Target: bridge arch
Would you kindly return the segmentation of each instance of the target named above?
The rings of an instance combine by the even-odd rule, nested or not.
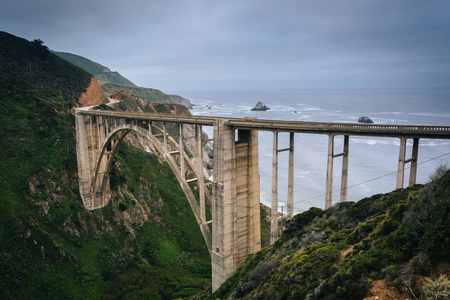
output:
[[[109,203],[111,195],[109,191],[110,186],[109,181],[109,175],[114,157],[122,140],[130,133],[137,133],[137,135],[149,141],[151,145],[168,163],[180,184],[193,212],[210,253],[212,243],[210,230],[202,216],[201,210],[199,204],[196,199],[176,160],[170,153],[166,152],[164,144],[159,141],[157,137],[145,129],[135,124],[121,124],[107,133],[104,140],[99,149],[99,154],[95,164],[94,171],[91,178],[91,193],[97,197],[101,197],[102,206],[106,206]],[[188,167],[192,173],[195,173],[195,165],[186,153],[181,149],[179,150],[180,160],[183,159],[187,162]],[[180,147],[173,138],[169,137],[168,141],[172,148]],[[162,129],[154,125],[150,125],[153,129],[163,133]],[[211,196],[206,189],[206,198],[210,201]],[[204,178],[199,176],[198,181]]]
[[[211,255],[212,269],[212,286],[213,292],[240,266],[249,254],[259,251],[261,247],[260,232],[260,213],[258,137],[257,130],[233,127],[230,119],[187,116],[75,109],[78,173],[80,194],[85,208],[91,210],[104,207],[109,201],[110,196],[109,173],[112,166],[112,160],[119,144],[130,132],[135,132],[138,136],[147,139],[152,147],[162,155],[176,176],[187,198]],[[213,126],[214,159],[213,163],[214,179],[211,183],[212,196],[205,187],[203,172],[203,163],[202,126]],[[184,150],[184,140],[195,138],[195,157],[195,165]],[[166,131],[166,123],[178,124],[181,132],[178,144]],[[184,125],[195,126],[195,135],[183,137]],[[189,184],[196,181],[199,188],[198,202],[191,189]],[[206,221],[205,204],[209,205],[212,219]],[[186,172],[189,168],[196,178],[186,178]],[[162,122],[162,129],[153,125],[153,122]]]

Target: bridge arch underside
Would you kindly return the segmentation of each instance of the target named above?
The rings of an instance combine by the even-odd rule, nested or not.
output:
[[[210,253],[212,265],[212,286],[213,292],[239,267],[249,254],[259,251],[261,247],[260,236],[260,196],[258,152],[258,134],[256,130],[239,130],[237,141],[234,129],[228,125],[228,120],[222,118],[214,119],[191,116],[178,116],[123,112],[75,110],[79,186],[80,193],[85,207],[90,210],[104,207],[110,200],[109,174],[118,145],[131,132],[144,140],[144,144],[162,155],[176,176],[188,200]],[[205,186],[203,171],[203,157],[204,145],[202,139],[202,126],[213,126],[214,131],[213,144],[213,171],[212,194]],[[167,132],[166,122],[169,127],[174,124],[179,126],[179,139],[178,143]],[[185,151],[185,143],[191,143],[186,148],[195,159],[195,164]],[[205,212],[208,205],[212,218],[207,221]],[[197,185],[198,192],[193,193],[190,185]],[[163,128],[155,126],[155,122]]]
[[[155,135],[137,125],[131,124],[123,124],[114,128],[105,136],[104,141],[99,148],[96,162],[91,175],[90,186],[90,196],[89,203],[85,203],[85,206],[92,210],[106,206],[109,202],[111,197],[109,178],[109,174],[111,169],[114,157],[122,140],[130,133],[136,134],[143,142],[147,141],[149,147],[159,153],[168,163],[180,184],[193,212],[201,231],[209,251],[211,251],[211,247],[212,241],[210,228],[208,226],[204,217],[205,213],[201,211],[200,204],[197,200],[191,187],[194,184],[185,178],[185,171],[191,174],[196,174],[196,168],[194,163],[185,152],[180,150],[167,152],[166,149],[168,145],[171,149],[180,149],[178,143],[171,137],[167,135],[166,145],[159,140],[157,136],[162,136],[165,134],[162,129],[154,125],[150,125],[153,131],[160,132]],[[211,195],[207,189],[202,189],[204,191],[206,202],[211,210]],[[186,170],[182,170],[181,164],[181,156],[183,156]],[[202,190],[197,185],[197,190]]]

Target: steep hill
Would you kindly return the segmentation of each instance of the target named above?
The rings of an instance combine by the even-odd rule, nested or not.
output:
[[[147,153],[123,143],[120,147],[111,174],[112,201],[106,208],[93,211],[86,211],[79,196],[75,145],[74,118],[70,112],[71,107],[83,105],[83,95],[101,95],[92,105],[106,102],[106,97],[101,90],[97,93],[90,92],[97,81],[89,73],[51,53],[41,40],[30,42],[1,31],[0,36],[0,248],[0,299],[129,299],[134,298],[161,299],[187,297],[208,285],[210,281],[210,257],[194,217],[178,183],[167,164],[154,153]]]
[[[450,170],[444,176],[426,185],[415,185],[406,189],[398,189],[390,193],[376,195],[359,201],[339,204],[325,211],[315,207],[294,217],[287,225],[282,238],[273,245],[248,258],[244,264],[211,296],[203,296],[198,298],[219,299],[338,299],[449,299],[450,293],[450,191]],[[432,293],[440,292],[442,296],[438,296]]]
[[[106,94],[112,96],[124,90],[128,93],[144,99],[150,102],[159,103],[169,103],[180,104],[190,108],[191,104],[189,100],[177,95],[172,95],[166,94],[159,90],[150,88],[139,87],[121,75],[117,72],[113,72],[108,68],[81,56],[62,52],[54,52],[55,54],[94,75],[97,80],[99,81],[102,88]]]
[[[117,72],[113,72],[108,68],[98,63],[92,61],[81,56],[69,53],[64,52],[60,52],[54,51],[53,53],[77,66],[85,70],[95,76],[98,81],[102,83],[107,82],[115,83],[124,86],[136,86],[136,85],[121,75]]]

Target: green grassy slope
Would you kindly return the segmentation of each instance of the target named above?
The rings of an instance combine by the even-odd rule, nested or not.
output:
[[[81,56],[69,53],[63,52],[58,52],[54,51],[55,54],[60,57],[85,70],[95,76],[96,78],[101,84],[105,82],[110,82],[118,84],[125,86],[134,86],[136,85],[121,75],[117,72],[113,72],[108,68],[98,63],[92,61]]]
[[[450,276],[450,170],[445,176],[425,186],[417,185],[404,189],[399,189],[387,194],[374,196],[363,199],[356,203],[343,203],[324,211],[315,207],[298,215],[288,224],[282,238],[273,245],[250,257],[236,273],[225,282],[219,290],[207,299],[363,299],[368,293],[374,281],[381,281],[385,287],[412,299],[421,297],[423,280],[423,276],[437,277],[442,273]]]
[[[100,84],[105,93],[109,96],[115,95],[116,94],[123,90],[129,93],[153,103],[169,103],[182,104],[190,107],[190,101],[178,95],[168,95],[159,90],[150,88],[139,87],[121,75],[117,72],[111,72],[110,69],[100,64],[83,57],[69,53],[54,51],[55,54],[94,75]]]
[[[73,106],[72,97],[77,98],[89,84],[92,75],[47,51],[41,43],[34,44],[1,31],[0,36],[0,150],[0,283],[0,299],[131,299],[135,298],[162,299],[192,295],[210,282],[210,258],[194,217],[178,183],[165,162],[136,149],[121,144],[111,175],[113,199],[107,207],[92,212],[84,209],[79,195],[75,149],[74,117],[67,110]]]

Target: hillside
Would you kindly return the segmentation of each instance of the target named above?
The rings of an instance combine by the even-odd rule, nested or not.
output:
[[[71,107],[83,105],[93,95],[99,95],[94,104],[102,104],[107,100],[102,91],[93,92],[96,81],[92,75],[55,55],[39,40],[33,42],[0,32],[0,241],[0,299],[128,299],[135,298],[162,299],[192,296],[210,283],[210,258],[197,224],[178,182],[167,164],[154,153],[147,153],[123,143],[120,147],[111,172],[112,201],[107,207],[93,211],[86,211],[79,196],[75,144],[74,118],[70,111]]]
[[[297,215],[288,223],[281,239],[273,245],[249,257],[243,265],[211,296],[203,296],[198,298],[215,299],[423,299],[449,299],[450,293],[450,194],[450,170],[444,176],[426,185],[415,185],[406,189],[398,189],[390,193],[377,195],[355,202],[338,204],[327,210],[312,208],[305,212]],[[440,297],[432,293],[441,292]]]
[[[94,75],[100,84],[105,93],[110,96],[117,94],[123,90],[127,92],[150,102],[157,103],[169,103],[180,104],[190,108],[191,104],[189,100],[177,95],[172,95],[166,94],[159,90],[150,88],[139,87],[121,75],[117,72],[113,72],[108,68],[81,56],[62,52],[54,52],[55,54]]]
[[[105,82],[110,82],[118,84],[125,86],[136,86],[136,85],[121,75],[117,72],[113,72],[108,68],[98,63],[92,61],[81,56],[69,53],[64,52],[60,52],[54,51],[53,53],[79,67],[83,69],[96,77],[96,78],[101,84]]]

